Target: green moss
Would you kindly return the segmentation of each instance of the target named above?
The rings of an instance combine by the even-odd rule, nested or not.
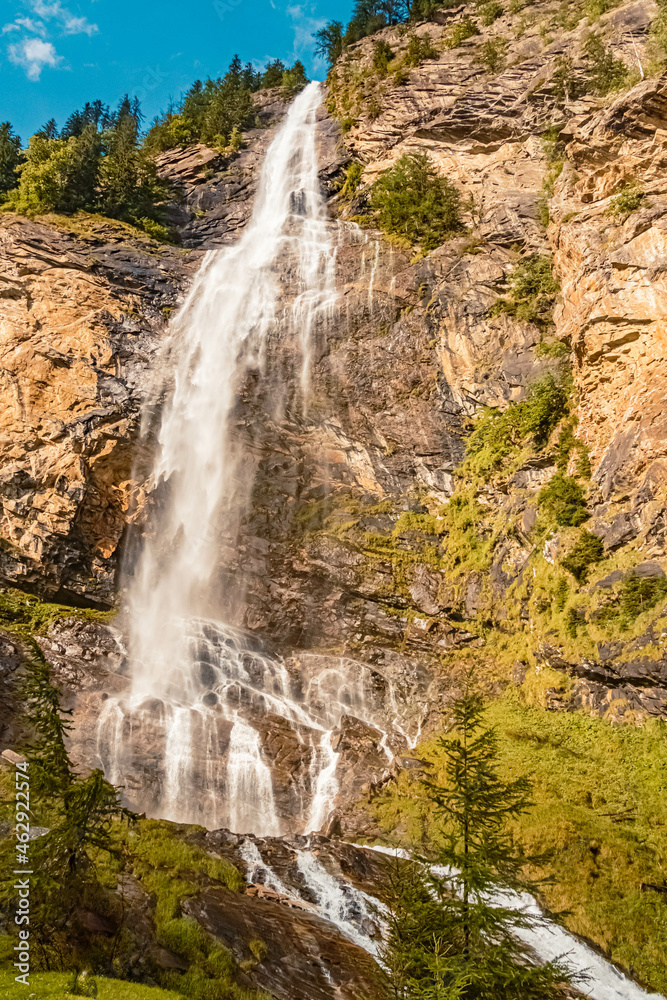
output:
[[[39,598],[14,589],[0,591],[0,628],[24,637],[39,635],[44,635],[55,622],[64,618],[72,617],[108,623],[115,617],[116,611],[100,611],[93,609],[84,609],[43,601]]]
[[[509,690],[488,708],[488,722],[497,726],[501,744],[503,778],[531,775],[534,786],[534,808],[516,823],[514,832],[529,853],[552,852],[551,863],[531,874],[553,874],[556,879],[542,888],[543,902],[551,911],[560,912],[567,928],[595,942],[608,956],[653,990],[667,990],[667,954],[662,945],[667,935],[667,910],[662,893],[642,888],[649,885],[663,886],[667,870],[667,800],[663,794],[667,778],[667,726],[660,722],[647,723],[643,728],[614,726],[578,713],[553,713],[539,706],[545,688],[565,689],[567,681],[552,671],[529,672],[525,688]],[[432,809],[418,783],[404,771],[396,783],[378,795],[371,807],[382,828],[396,841],[420,846],[433,829]],[[439,781],[444,775],[444,766],[432,740],[417,748],[420,756],[432,762]]]

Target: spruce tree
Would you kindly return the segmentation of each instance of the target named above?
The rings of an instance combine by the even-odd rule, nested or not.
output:
[[[10,122],[0,123],[0,197],[18,185],[18,177],[16,169],[22,160],[21,142],[19,137],[14,132]]]
[[[545,859],[526,856],[507,827],[510,821],[530,809],[530,783],[525,777],[506,782],[500,775],[497,732],[484,726],[484,706],[481,697],[472,690],[468,679],[464,693],[450,707],[451,723],[448,733],[437,742],[445,762],[445,780],[424,782],[424,791],[435,807],[436,824],[428,857],[414,864],[421,890],[404,878],[389,885],[390,929],[384,957],[385,966],[400,973],[387,983],[387,995],[394,1000],[455,1000],[550,1000],[560,994],[568,973],[559,962],[537,966],[516,932],[535,923],[536,919],[513,907],[507,895],[537,888],[522,875],[526,866]],[[411,966],[406,961],[405,934],[416,940],[418,953],[409,955]],[[430,928],[430,939],[425,939],[424,928]]]

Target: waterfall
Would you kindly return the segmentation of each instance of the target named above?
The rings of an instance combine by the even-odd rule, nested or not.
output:
[[[378,691],[377,675],[354,661],[302,657],[298,669],[263,651],[240,629],[228,623],[243,591],[242,573],[229,567],[238,555],[236,540],[253,485],[255,466],[239,433],[239,402],[250,379],[276,410],[286,398],[306,422],[312,344],[332,320],[336,300],[335,249],[329,232],[358,241],[357,229],[330,226],[319,186],[315,118],[322,95],[314,82],[297,97],[266,153],[252,218],[236,245],[208,253],[170,330],[144,414],[142,453],[152,453],[141,551],[126,573],[130,690],[105,701],[98,724],[97,751],[106,773],[125,787],[130,804],[154,816],[268,836],[323,828],[339,788],[332,733],[349,714],[375,727],[385,761],[391,763],[386,722],[395,715],[396,693],[390,684]]]

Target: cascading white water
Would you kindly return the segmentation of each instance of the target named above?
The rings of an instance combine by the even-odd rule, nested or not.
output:
[[[192,666],[188,636],[182,620],[200,616],[211,608],[211,592],[220,563],[221,538],[233,543],[243,499],[245,461],[234,435],[233,415],[245,374],[264,366],[268,338],[279,330],[283,338],[295,335],[302,352],[302,369],[307,372],[311,332],[330,312],[335,297],[334,260],[319,183],[315,138],[315,114],[321,99],[318,84],[310,84],[296,99],[266,155],[252,220],[235,246],[208,254],[172,327],[168,348],[168,366],[173,383],[162,409],[153,473],[153,485],[168,484],[168,496],[154,518],[127,596],[131,616],[129,649],[133,665],[133,698],[160,697],[190,703]],[[286,258],[295,259],[298,275],[291,315],[281,312],[278,264]]]
[[[299,398],[305,419],[312,339],[332,318],[336,295],[333,248],[319,183],[316,147],[316,113],[321,98],[318,84],[310,84],[296,99],[266,154],[252,219],[236,245],[208,254],[170,331],[155,392],[145,410],[144,437],[155,450],[149,489],[151,501],[143,547],[127,583],[131,688],[128,694],[106,700],[98,725],[98,753],[109,777],[126,786],[131,803],[164,818],[262,835],[279,835],[283,828],[275,800],[269,743],[277,720],[285,720],[296,742],[287,792],[294,830],[309,832],[323,827],[338,789],[331,734],[348,712],[376,727],[387,750],[382,723],[394,715],[395,694],[391,688],[378,699],[369,669],[346,659],[299,677],[290,674],[282,660],[259,653],[243,632],[218,621],[233,603],[220,584],[226,553],[234,553],[237,530],[249,497],[254,469],[237,436],[237,405],[249,373],[266,384],[266,396]],[[294,371],[277,379],[268,369],[275,344],[287,347]],[[138,756],[155,761],[157,776],[149,780]],[[134,741],[141,739],[143,747],[135,753]]]

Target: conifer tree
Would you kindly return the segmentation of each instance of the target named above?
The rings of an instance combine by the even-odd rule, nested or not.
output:
[[[498,741],[495,731],[484,726],[484,704],[467,679],[465,692],[450,707],[452,722],[448,733],[438,741],[445,760],[445,782],[427,781],[423,787],[434,805],[438,823],[428,858],[414,864],[414,875],[389,882],[390,931],[383,959],[386,966],[396,974],[387,984],[387,995],[394,1000],[455,1000],[550,1000],[559,995],[561,986],[567,979],[567,970],[559,962],[536,965],[516,932],[534,923],[536,919],[513,907],[511,894],[537,887],[522,876],[525,866],[545,859],[527,856],[515,842],[507,824],[530,808],[530,783],[525,777],[506,782],[500,775]],[[415,947],[406,949],[406,941],[415,941]]]
[[[19,137],[14,132],[10,122],[0,123],[0,197],[8,191],[16,187],[18,183],[18,178],[16,169],[22,160],[21,142]]]

